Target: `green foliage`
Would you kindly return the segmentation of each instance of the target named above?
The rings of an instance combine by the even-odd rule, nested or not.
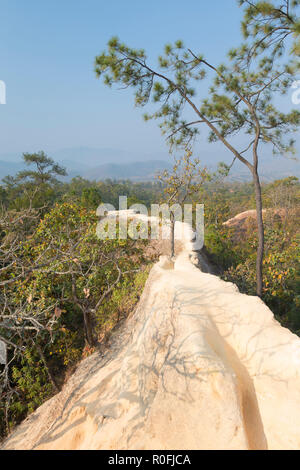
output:
[[[48,376],[42,360],[38,355],[34,348],[27,348],[24,353],[20,361],[19,365],[12,368],[12,379],[19,392],[18,399],[13,401],[11,412],[17,422],[20,418],[20,417],[32,412],[48,398],[50,397],[53,392],[52,386],[49,382]]]
[[[275,152],[293,152],[293,140],[287,140],[287,134],[296,130],[300,122],[300,113],[296,110],[286,113],[279,111],[271,100],[278,93],[288,93],[293,75],[293,70],[279,62],[275,64],[272,57],[264,57],[249,63],[245,67],[244,59],[250,52],[247,44],[229,52],[229,63],[216,66],[208,62],[201,54],[197,54],[186,48],[182,42],[167,45],[162,56],[158,58],[158,68],[150,66],[144,50],[133,49],[120,42],[117,37],[108,42],[108,49],[95,59],[95,69],[97,77],[103,77],[106,84],[118,83],[133,88],[136,106],[144,106],[152,99],[158,108],[155,113],[145,115],[146,120],[154,118],[159,121],[163,134],[167,133],[169,146],[188,146],[198,134],[200,125],[208,125],[210,132],[210,141],[220,140],[233,154],[250,168],[250,164],[246,162],[243,154],[263,143],[271,144]],[[194,99],[196,92],[194,86],[208,74],[212,74],[212,85],[203,98],[197,98],[197,105]],[[238,132],[242,133],[247,144],[244,149],[239,150],[228,140]],[[184,110],[187,104],[195,115],[196,120],[188,123],[184,118]]]
[[[196,158],[193,158],[192,152],[187,148],[184,155],[181,159],[175,159],[172,171],[165,170],[160,174],[158,176],[159,181],[161,181],[163,185],[163,192],[164,198],[169,204],[174,203],[184,204],[188,200],[190,200],[192,196],[198,195],[198,198],[205,182],[209,181],[211,177],[206,168],[202,168],[200,165],[200,160]]]
[[[266,251],[263,266],[263,274],[264,282],[262,298],[274,313],[277,319],[284,325],[299,335],[300,331],[299,297],[300,291],[299,207],[298,207],[300,186],[296,178],[290,177],[263,186],[263,196],[265,205],[269,207],[269,212],[265,216],[265,241]],[[245,207],[249,200],[247,193],[240,190],[238,186],[230,185],[226,188],[220,186],[210,203],[205,204],[206,225],[205,244],[212,258],[222,271],[223,279],[236,283],[241,291],[249,295],[255,295],[255,278],[256,274],[255,255],[257,244],[257,234],[255,221],[249,221],[240,226],[230,228],[222,224],[227,219],[244,210],[255,206]],[[223,215],[222,206],[212,203],[218,199],[218,195],[222,198],[225,210]],[[235,203],[238,198],[240,206]]]
[[[296,56],[300,54],[300,23],[299,12],[300,0],[286,0],[282,1],[274,0],[271,1],[259,0],[250,1],[246,0],[238,0],[239,4],[245,6],[244,17],[242,24],[242,30],[245,37],[253,39],[252,53],[256,55],[266,51],[269,56],[271,51],[273,56],[281,56],[284,52],[285,46],[289,39],[292,38],[292,46],[290,49],[291,54]]]
[[[221,265],[224,270],[232,266],[237,264],[239,257],[234,248],[230,239],[228,235],[228,230],[221,226],[217,225],[207,225],[205,231],[205,245],[211,256],[213,263],[217,265]]]
[[[118,322],[128,316],[133,310],[139,299],[142,292],[150,270],[150,264],[133,276],[125,280],[118,288],[114,290],[110,298],[101,306],[97,315],[97,331],[100,338],[106,338]]]
[[[99,240],[96,234],[97,219],[94,211],[90,211],[74,204],[64,203],[55,206],[50,213],[46,215],[36,231],[34,243],[34,250],[37,257],[42,255],[51,242],[51,248],[43,258],[45,261],[50,260],[47,270],[38,271],[31,285],[39,291],[38,295],[39,299],[44,298],[49,302],[53,298],[60,300],[60,308],[67,311],[71,308],[83,313],[96,314],[98,309],[111,286],[115,286],[123,281],[120,277],[120,272],[128,272],[138,268],[139,262],[132,263],[134,254],[139,260],[139,250],[133,240]],[[58,249],[60,254],[58,261],[54,256]]]
[[[176,220],[181,221],[185,203],[192,200],[194,198],[200,197],[205,182],[210,180],[211,177],[206,168],[201,168],[199,159],[194,158],[190,149],[186,149],[184,156],[180,159],[175,159],[172,171],[165,170],[165,171],[158,175],[158,179],[163,185],[163,197],[161,202],[168,205],[170,208],[166,215],[169,224],[169,217],[170,219],[171,226],[170,241],[170,253],[171,259],[175,254],[175,224]]]
[[[66,176],[66,170],[57,164],[42,151],[34,154],[23,153],[23,157],[24,163],[32,168],[18,172],[16,177],[8,176],[3,179],[5,195],[2,200],[8,208],[19,210],[30,207],[40,208],[44,206],[49,205],[54,201],[60,183],[56,176]]]
[[[137,242],[132,240],[99,240],[96,234],[97,217],[95,209],[88,209],[80,203],[70,203],[64,202],[55,204],[48,214],[44,215],[33,232],[20,245],[19,252],[24,263],[26,258],[28,266],[34,266],[29,275],[18,278],[6,288],[6,299],[11,299],[14,306],[20,306],[20,312],[9,326],[17,329],[14,337],[9,329],[2,328],[0,315],[0,334],[7,339],[15,339],[17,346],[23,348],[16,354],[13,349],[9,349],[12,365],[7,391],[3,388],[0,403],[0,414],[3,418],[3,427],[0,431],[2,435],[55,392],[69,370],[73,368],[80,359],[94,350],[90,339],[94,337],[95,343],[103,341],[114,326],[134,308],[146,277],[145,271],[139,272],[147,263],[143,255],[144,241]],[[34,325],[35,318],[40,322],[44,321],[46,327],[35,335],[26,326]],[[6,274],[4,279],[10,276],[10,272],[1,271]],[[32,321],[25,320],[31,314]],[[45,319],[40,315],[44,311]],[[14,268],[12,264],[11,274]]]
[[[299,237],[290,244],[286,245],[283,250],[281,248],[282,244],[277,242],[267,254],[264,263],[264,286],[262,298],[274,313],[278,320],[283,324],[299,335],[300,333],[300,316],[299,311],[300,281],[299,258],[300,260],[299,241]],[[255,295],[255,261],[253,255],[239,263],[236,268],[232,267],[224,273],[224,279],[236,283],[241,291],[251,295]],[[282,237],[282,231],[278,235]]]
[[[161,191],[161,184],[156,182],[133,182],[128,180],[120,181],[113,181],[108,179],[104,181],[94,182],[86,180],[80,177],[76,177],[69,183],[64,183],[62,190],[63,194],[62,199],[66,202],[75,202],[87,208],[95,208],[102,202],[112,204],[117,210],[119,206],[119,195],[127,196],[128,200],[127,202],[129,208],[132,204],[139,203],[145,204],[148,207],[153,201],[158,201]]]
[[[233,240],[235,231],[223,225],[226,221],[235,215],[235,213],[240,211],[240,207],[248,200],[248,190],[249,192],[248,184],[241,185],[236,183],[230,184],[224,184],[216,179],[211,184],[206,186],[203,196],[203,200],[205,207],[205,245],[210,254],[212,260],[214,264],[219,266],[224,270],[237,265],[241,255],[235,248]]]
[[[81,198],[81,202],[84,207],[97,209],[97,208],[101,202],[101,198],[100,193],[98,188],[92,187],[90,188],[85,188],[82,193]]]
[[[40,185],[44,185],[46,183],[57,183],[56,175],[65,176],[66,172],[64,168],[57,164],[42,151],[32,154],[26,153],[23,154],[23,158],[24,162],[28,165],[35,165],[36,169],[34,170],[24,170],[19,172],[16,179],[21,181],[26,180],[30,182],[36,186]]]

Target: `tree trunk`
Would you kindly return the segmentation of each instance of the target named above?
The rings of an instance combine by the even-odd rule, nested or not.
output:
[[[175,217],[173,212],[171,211],[170,217],[171,223],[171,251],[171,260],[175,255]]]
[[[257,296],[261,297],[262,295],[263,282],[262,279],[262,270],[264,251],[264,228],[262,210],[262,204],[261,187],[259,178],[258,173],[256,167],[253,170],[253,178],[255,190],[256,208],[257,217],[258,237],[258,243],[256,263],[256,290]]]
[[[91,318],[90,313],[86,312],[84,312],[84,323],[86,340],[89,345],[89,346],[93,347],[95,344],[95,342],[93,334],[92,322]]]

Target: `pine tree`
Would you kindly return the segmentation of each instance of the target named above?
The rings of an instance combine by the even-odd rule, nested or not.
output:
[[[108,44],[108,49],[96,58],[95,63],[96,77],[104,77],[104,83],[109,86],[115,83],[120,83],[126,88],[133,87],[136,106],[145,106],[152,99],[158,108],[152,115],[145,115],[145,120],[153,118],[158,120],[163,133],[167,135],[167,140],[171,148],[190,145],[199,135],[199,125],[205,125],[210,131],[209,141],[219,141],[231,152],[233,159],[242,162],[252,174],[255,190],[258,232],[257,266],[256,271],[258,296],[262,295],[262,267],[264,248],[264,230],[263,225],[261,188],[258,170],[260,156],[265,145],[272,145],[273,151],[285,154],[294,152],[293,141],[287,138],[289,132],[296,131],[300,123],[300,112],[296,110],[284,113],[276,108],[273,99],[278,93],[287,93],[290,88],[290,81],[293,76],[293,69],[279,62],[275,64],[272,57],[266,57],[245,61],[250,51],[249,46],[245,45],[229,52],[229,63],[217,66],[207,61],[202,55],[184,47],[182,41],[166,45],[163,55],[159,57],[159,66],[155,68],[149,64],[145,51],[141,49],[133,49],[120,42],[118,38],[112,38]],[[208,72],[212,74],[213,85],[203,99],[196,97],[195,85],[206,77]],[[184,118],[184,112],[187,105],[196,118],[190,122]],[[242,135],[245,143],[244,149],[237,145],[234,137],[238,134]]]
[[[267,50],[268,54],[274,57],[282,55],[290,37],[292,41],[292,46],[290,50],[291,54],[296,56],[300,56],[300,23],[299,12],[300,0],[271,0],[273,1],[255,0],[251,1],[247,0],[238,0],[239,4],[245,7],[244,18],[242,24],[242,30],[245,37],[251,39],[252,46],[249,53],[256,55]]]

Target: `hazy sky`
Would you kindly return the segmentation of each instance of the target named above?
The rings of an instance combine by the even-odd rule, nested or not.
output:
[[[155,123],[144,123],[141,117],[143,110],[134,107],[131,91],[110,90],[95,78],[93,67],[94,57],[101,52],[112,35],[117,35],[125,42],[134,47],[144,47],[153,59],[160,53],[164,44],[180,38],[190,47],[216,62],[221,61],[230,47],[237,45],[241,40],[240,27],[241,10],[237,7],[236,0],[154,0],[150,1],[139,0],[115,1],[86,0],[1,0],[0,56],[0,79],[5,81],[7,88],[7,105],[0,105],[0,153],[32,151],[43,149],[49,152],[66,147],[86,146],[91,147],[110,147],[145,152],[162,152],[167,148]]]

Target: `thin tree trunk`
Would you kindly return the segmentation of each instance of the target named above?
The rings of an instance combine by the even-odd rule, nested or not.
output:
[[[5,404],[5,424],[7,435],[10,434],[11,429],[9,419],[9,399],[6,399]]]
[[[257,296],[261,297],[262,295],[263,282],[262,277],[262,270],[264,251],[264,228],[262,210],[262,202],[261,187],[259,178],[258,173],[255,167],[253,170],[253,178],[255,190],[256,208],[257,217],[258,237],[258,243],[256,263],[256,290]]]
[[[175,255],[175,217],[173,212],[172,211],[170,216],[171,224],[171,257],[172,259]]]
[[[89,313],[88,312],[84,312],[84,323],[86,340],[89,345],[89,346],[93,347],[95,344],[95,342],[93,334],[93,330],[92,326],[91,317]]]

